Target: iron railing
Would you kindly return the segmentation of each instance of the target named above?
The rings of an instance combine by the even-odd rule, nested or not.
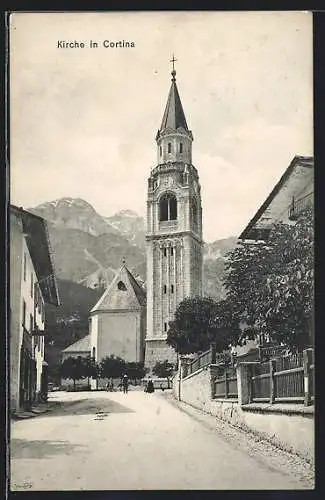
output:
[[[297,220],[297,219],[302,212],[309,207],[313,206],[313,201],[314,193],[312,192],[296,200],[293,196],[292,202],[289,208],[288,216],[289,220]]]
[[[192,361],[186,360],[183,364],[183,377],[185,377],[197,371],[202,368],[211,364],[212,360],[212,350],[210,349],[201,354],[195,359]]]

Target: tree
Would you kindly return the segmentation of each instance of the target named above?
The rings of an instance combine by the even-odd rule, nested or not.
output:
[[[70,357],[63,361],[61,368],[61,377],[65,378],[69,378],[73,380],[74,392],[76,388],[76,380],[84,379],[87,375],[85,361],[81,356],[76,357]]]
[[[220,308],[225,305],[219,306],[214,299],[207,297],[196,297],[194,298],[186,298],[180,303],[175,312],[175,317],[174,321],[170,322],[167,337],[167,343],[175,349],[177,353],[184,354],[207,350],[213,341],[216,345],[217,350],[223,350],[228,344],[225,325],[221,323],[219,316]]]
[[[160,378],[167,378],[168,382],[168,388],[169,386],[169,379],[172,375],[174,370],[174,365],[166,360],[162,362],[158,362],[154,365],[153,370],[154,375],[155,375]]]
[[[145,375],[148,370],[144,367],[144,363],[142,362],[127,362],[125,366],[125,370],[129,378],[135,381],[138,379],[142,379]]]
[[[109,378],[117,378],[121,377],[126,370],[126,362],[122,358],[112,355],[111,355],[102,359],[100,363],[100,373],[102,377]]]
[[[61,376],[61,362],[59,361],[55,361],[51,363],[52,360],[50,358],[48,365],[49,365],[48,374],[49,381],[55,384],[55,385],[59,385],[60,384]],[[48,360],[48,355],[46,360],[47,362]]]
[[[237,321],[244,320],[250,328],[255,329],[277,342],[283,342],[294,350],[300,350],[311,344],[310,333],[314,307],[313,254],[313,210],[309,207],[300,217],[295,225],[279,223],[274,226],[267,241],[253,244],[241,244],[228,254],[226,266],[225,285],[227,289],[227,299],[231,307],[231,314]]]
[[[85,376],[87,377],[88,381],[88,388],[90,385],[90,378],[94,378],[97,379],[99,374],[100,368],[98,364],[96,362],[94,358],[89,355],[85,358],[84,359],[84,364]]]

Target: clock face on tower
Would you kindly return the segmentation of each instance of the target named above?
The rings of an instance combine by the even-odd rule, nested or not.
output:
[[[174,183],[174,182],[173,178],[168,176],[164,178],[163,185],[166,187],[171,187]]]

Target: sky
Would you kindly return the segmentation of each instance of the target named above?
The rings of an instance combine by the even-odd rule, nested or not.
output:
[[[146,208],[147,180],[156,163],[155,136],[161,122],[171,82],[171,57],[174,52],[177,84],[188,125],[193,134],[193,162],[199,173],[202,192],[204,241],[239,235],[273,188],[295,155],[313,155],[312,13],[303,12],[215,12],[162,12],[14,13],[10,19],[10,202],[26,208],[63,197],[77,197],[86,200],[103,216],[109,216],[123,209],[130,209],[144,216]],[[134,42],[134,47],[103,47],[104,40]],[[85,43],[85,48],[58,48],[58,41],[76,41]],[[89,48],[90,40],[98,42],[98,48]]]

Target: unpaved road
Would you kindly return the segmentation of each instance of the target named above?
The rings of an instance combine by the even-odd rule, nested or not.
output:
[[[99,392],[71,393],[51,393],[51,401],[56,404],[50,412],[27,420],[13,422],[11,429],[11,491],[50,490],[130,490],[207,489],[245,489],[307,489],[309,488],[285,468],[274,467],[267,457],[252,456],[201,423],[176,407],[157,393],[151,394],[135,391],[127,394]]]

